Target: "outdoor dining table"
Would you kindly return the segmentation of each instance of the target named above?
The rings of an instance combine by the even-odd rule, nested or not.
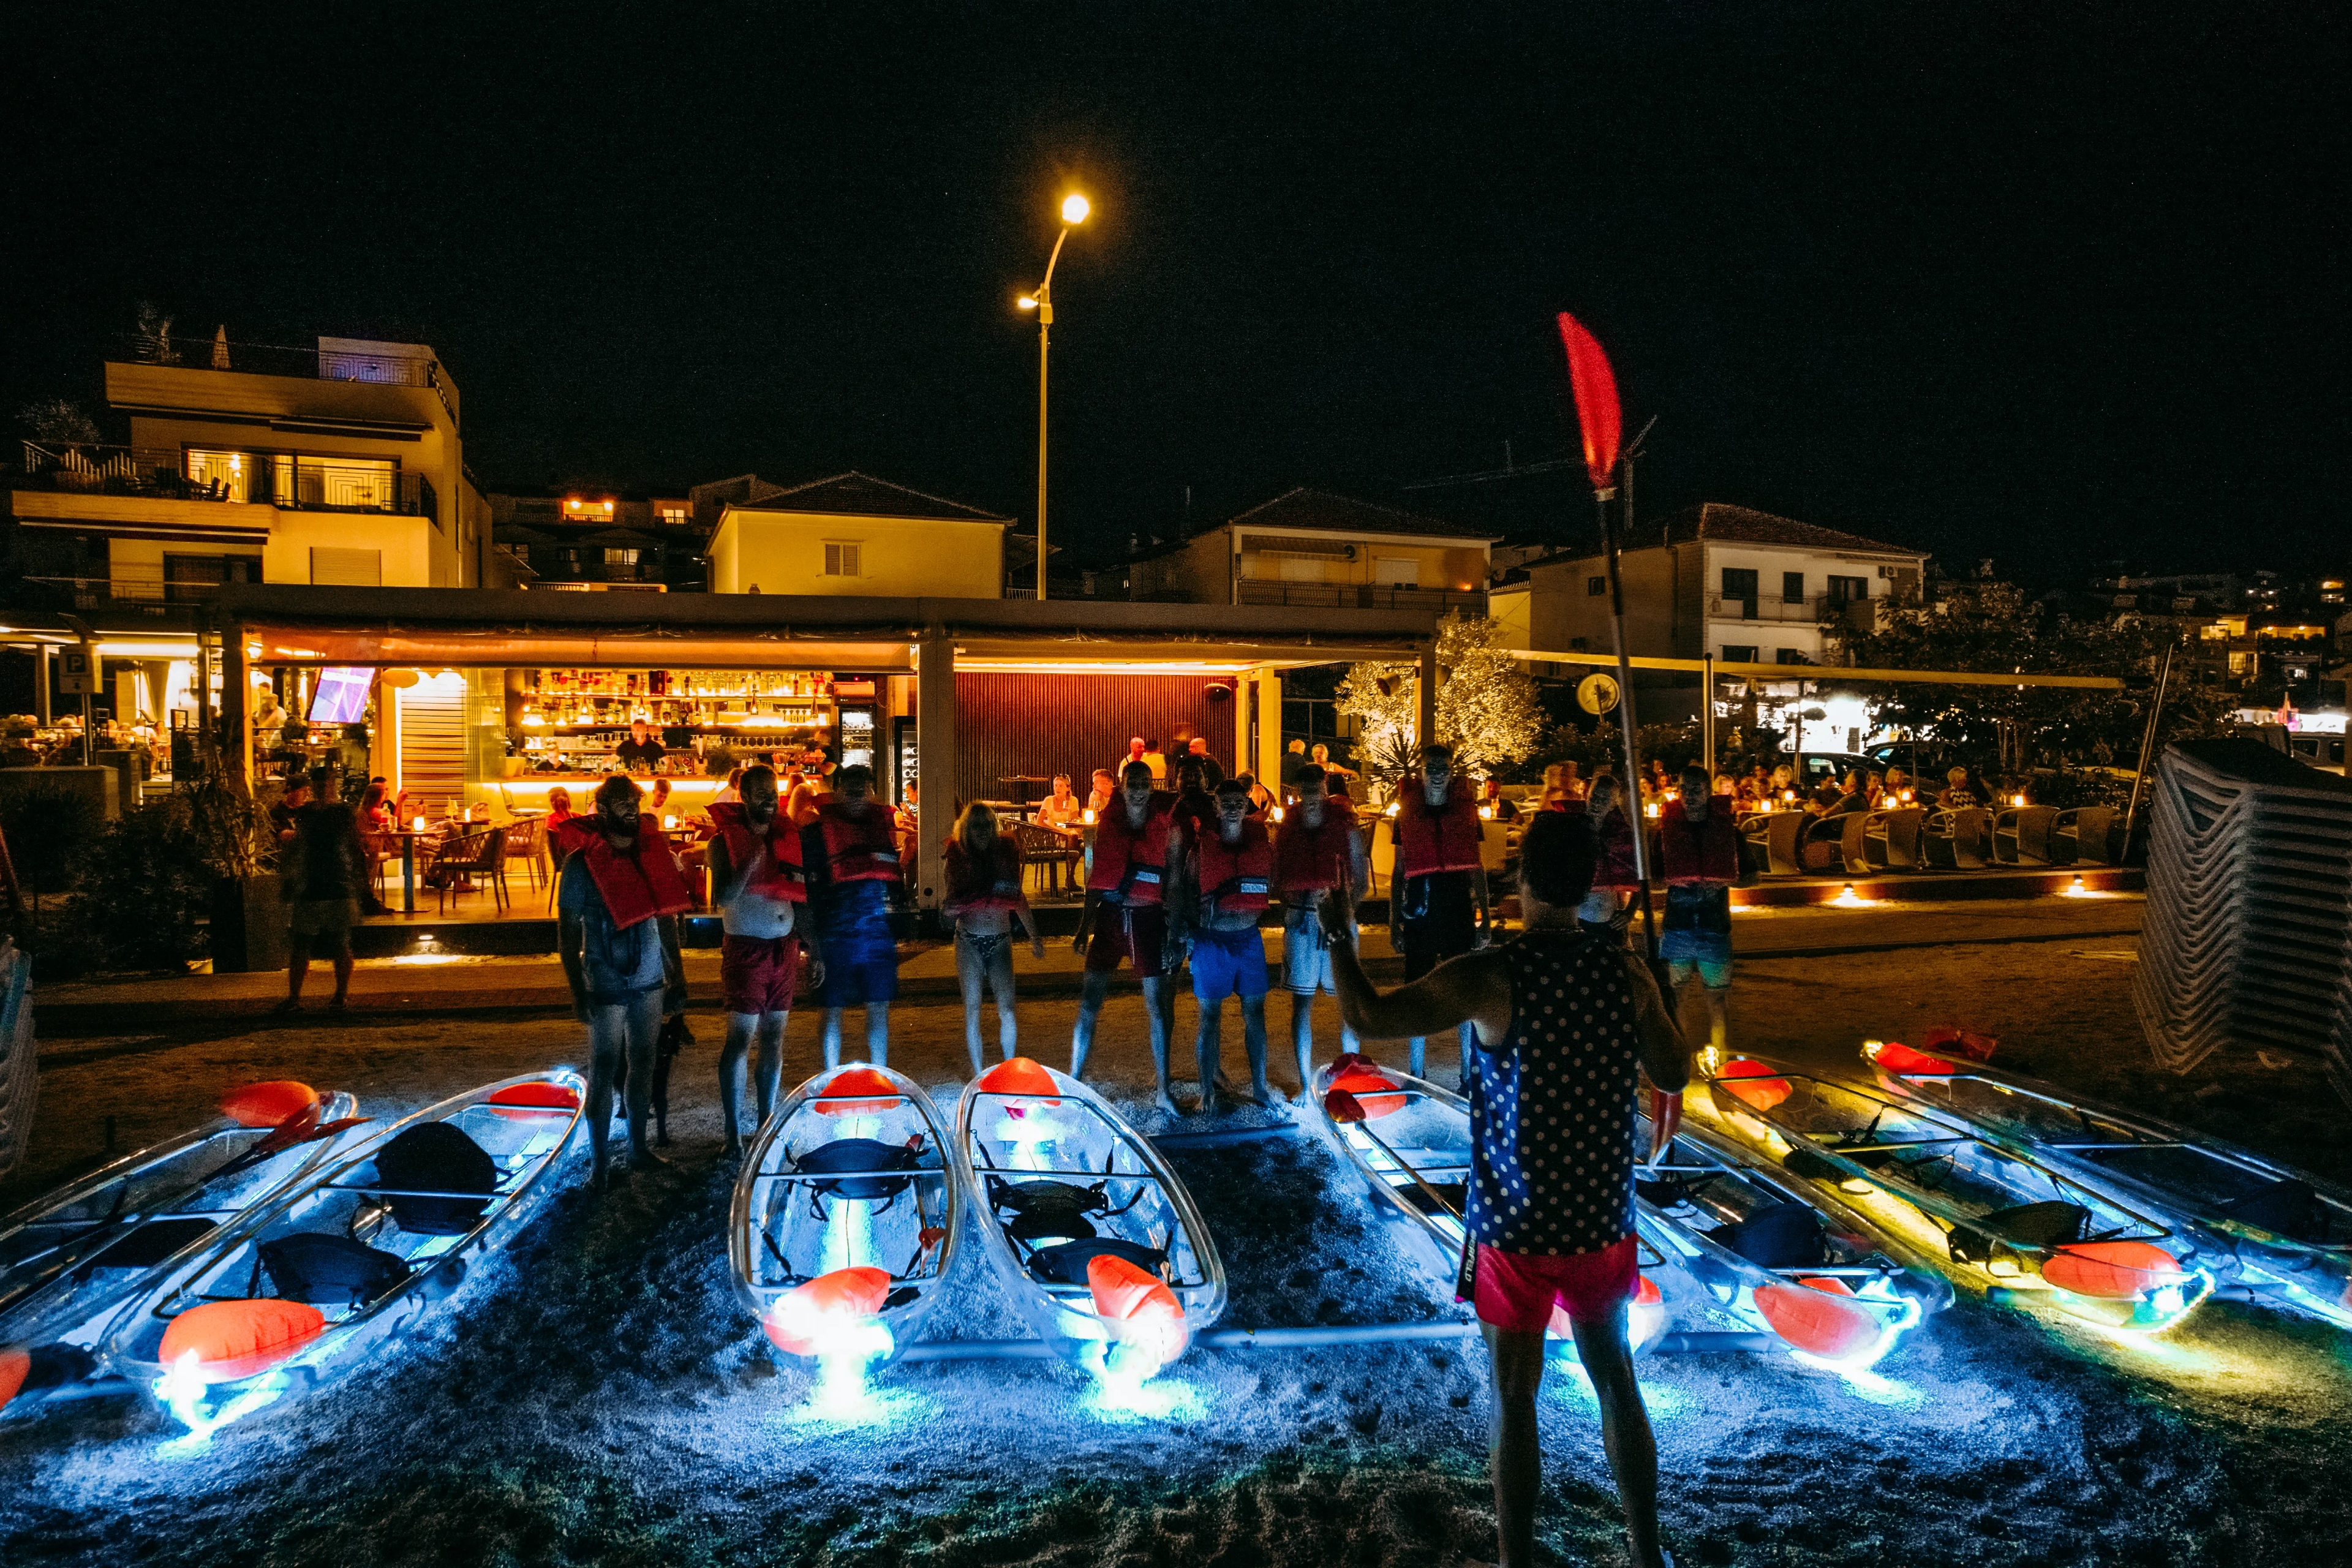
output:
[[[401,844],[403,900],[400,912],[410,914],[415,913],[415,851],[417,839],[433,837],[430,831],[420,832],[415,829],[385,829],[384,836],[397,838]]]

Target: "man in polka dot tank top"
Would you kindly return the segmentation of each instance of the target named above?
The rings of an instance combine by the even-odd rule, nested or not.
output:
[[[1570,1320],[1577,1351],[1597,1393],[1604,1440],[1626,1517],[1633,1562],[1641,1568],[1671,1564],[1657,1540],[1655,1447],[1633,1368],[1626,1310],[1636,1282],[1633,1196],[1635,1098],[1641,1076],[1668,1102],[1653,1122],[1668,1137],[1689,1070],[1689,1053],[1646,968],[1620,944],[1579,926],[1575,916],[1594,872],[1595,843],[1583,817],[1552,812],[1536,816],[1524,837],[1519,891],[1526,932],[1506,945],[1459,957],[1385,996],[1371,987],[1351,947],[1335,943],[1332,969],[1344,1018],[1367,1040],[1410,1038],[1467,1024],[1475,1041],[1463,1066],[1474,1149],[1465,1221],[1475,1250],[1467,1261],[1496,1386],[1491,1453],[1502,1563],[1517,1568],[1534,1563],[1534,1511],[1540,1481],[1536,1400],[1544,1371],[1544,1337],[1556,1306]]]

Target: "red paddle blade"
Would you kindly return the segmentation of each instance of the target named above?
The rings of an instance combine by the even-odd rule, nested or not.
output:
[[[1595,489],[1611,489],[1622,437],[1621,406],[1612,368],[1598,341],[1570,313],[1559,312],[1556,320],[1567,355],[1589,475]]]

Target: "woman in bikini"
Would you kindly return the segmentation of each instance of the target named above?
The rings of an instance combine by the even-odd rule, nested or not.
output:
[[[1007,1060],[1018,1053],[1012,947],[1015,917],[1027,930],[1034,957],[1044,958],[1044,939],[1024,892],[1022,854],[1015,840],[1001,833],[995,815],[988,806],[976,801],[965,808],[945,849],[946,898],[942,909],[953,922],[957,971],[963,1000],[967,1045],[974,1077],[983,1069],[981,1015],[983,977],[995,999],[1002,1054]]]

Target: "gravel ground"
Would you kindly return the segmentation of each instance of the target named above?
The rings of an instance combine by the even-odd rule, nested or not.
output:
[[[228,1428],[200,1457],[166,1457],[167,1423],[148,1406],[95,1401],[0,1426],[0,1562],[268,1563],[1448,1564],[1494,1544],[1483,1471],[1484,1371],[1472,1342],[1191,1353],[1165,1376],[1173,1414],[1145,1420],[1093,1410],[1077,1375],[1041,1362],[935,1362],[893,1368],[865,1420],[815,1419],[806,1373],[779,1362],[729,1290],[722,1235],[730,1174],[717,1160],[716,1016],[702,1015],[675,1089],[673,1167],[632,1177],[602,1203],[564,1192],[499,1262],[478,1271],[427,1336],[322,1394]],[[2340,1334],[2223,1302],[2145,1351],[1965,1301],[1916,1335],[1864,1386],[1773,1356],[1653,1359],[1643,1372],[1660,1436],[1668,1539],[1688,1563],[2317,1563],[2352,1557],[2352,1372]],[[2220,1131],[2346,1179],[2352,1155],[2315,1063],[2229,1064],[2177,1081],[2152,1074],[2124,992],[2132,943],[2114,939],[1748,963],[1738,975],[1738,1042],[1838,1066],[1864,1035],[1902,1037],[1946,1021],[2000,1036],[2003,1062]],[[30,1163],[0,1194],[11,1205],[96,1154],[110,1114],[125,1145],[188,1123],[229,1083],[276,1075],[351,1089],[381,1115],[488,1079],[581,1056],[570,1021],[524,1012],[413,1024],[198,1025],[137,1037],[53,1040],[45,1050],[42,1124]],[[1316,1138],[1288,1135],[1176,1155],[1232,1274],[1227,1327],[1434,1319],[1458,1311],[1380,1229],[1367,1202]],[[1549,1396],[1545,1548],[1568,1563],[1625,1560],[1590,1404],[1571,1376],[1555,1375]],[[945,1094],[965,1069],[957,1009],[904,1007],[894,1063]],[[932,1319],[932,1335],[983,1339],[1024,1332],[974,1245],[957,1266],[966,1289]],[[1150,1079],[1138,1004],[1114,1000],[1097,1055],[1108,1092],[1134,1102]],[[1072,1005],[1050,1000],[1024,1007],[1038,1054],[1061,1061]],[[788,1080],[814,1067],[814,1020],[796,1019]]]

